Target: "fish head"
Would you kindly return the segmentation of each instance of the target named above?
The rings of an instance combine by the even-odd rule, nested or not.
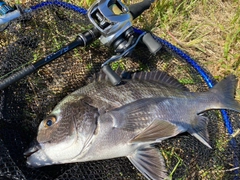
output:
[[[97,109],[91,106],[85,102],[84,97],[75,97],[75,98],[71,96],[65,99],[56,106],[50,115],[49,115],[43,120],[41,122],[39,126],[36,141],[24,154],[27,158],[27,164],[33,167],[38,167],[55,164],[60,164],[67,163],[76,162],[76,158],[78,158],[83,154],[81,153],[88,143],[92,138],[97,126]]]

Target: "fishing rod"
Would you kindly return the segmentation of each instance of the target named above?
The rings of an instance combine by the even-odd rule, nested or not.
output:
[[[57,51],[38,61],[35,65],[31,65],[27,68],[14,75],[7,77],[3,76],[9,80],[0,80],[0,89],[4,89],[9,85],[34,72],[41,67],[50,62],[74,48],[90,43],[101,36],[101,33],[98,32],[99,29],[93,29],[79,35],[75,40],[75,41]],[[25,13],[30,13],[38,9],[48,6],[53,5],[65,8],[79,13],[83,15],[87,15],[88,11],[83,8],[74,5],[66,2],[55,0],[42,2],[38,4],[27,9],[23,9],[19,6],[11,7],[4,2],[0,0],[0,28],[3,30],[7,28],[9,22],[19,17]],[[197,62],[181,50],[167,41],[157,36],[153,35],[155,41],[151,40],[154,44],[157,41],[160,46],[158,45],[155,47],[161,48],[161,46],[165,49],[170,51],[175,55],[190,64],[192,68],[196,70],[210,88],[214,86],[214,81]],[[146,4],[141,4],[144,8],[140,8],[140,4],[133,5],[129,7],[131,13],[133,17],[136,16],[135,18],[141,14],[143,9],[148,8],[148,5],[155,1],[142,1]],[[231,122],[227,113],[225,110],[221,110],[222,116],[224,120],[225,125],[229,134],[232,135],[233,133],[233,128]],[[108,63],[118,59],[118,58],[114,56],[108,60],[107,63],[102,66],[103,69],[109,69],[104,71],[105,73],[110,72],[110,75],[114,76],[109,68]],[[129,46],[125,53],[120,53],[116,56],[120,57],[129,54],[134,49]],[[143,35],[144,31],[133,27],[133,32],[139,36]],[[230,142],[234,148],[236,143],[233,137]],[[119,82],[118,76],[113,78],[113,81]],[[142,9],[141,11],[136,12],[136,15],[133,14],[137,9]],[[233,166],[238,167],[238,162]],[[149,36],[149,34],[144,36],[145,37]],[[87,39],[90,41],[83,41]],[[84,36],[87,35],[87,38]],[[140,38],[144,39],[143,37]]]
[[[15,82],[21,79],[34,72],[43,66],[51,62],[57,58],[61,56],[79,46],[83,47],[89,45],[94,41],[99,38],[102,44],[114,47],[115,51],[117,54],[113,56],[101,65],[103,70],[109,78],[113,85],[117,85],[121,82],[121,78],[110,68],[109,63],[119,60],[120,58],[128,56],[132,50],[133,50],[140,40],[148,47],[150,52],[155,53],[162,47],[149,33],[144,33],[138,36],[134,31],[131,21],[136,18],[140,15],[147,9],[151,6],[152,0],[145,0],[139,3],[131,5],[128,7],[119,0],[114,1],[108,0],[99,0],[92,5],[88,11],[88,17],[94,26],[92,29],[78,35],[76,39],[72,42],[55,52],[20,70],[9,76],[3,76],[0,82],[0,91]],[[9,15],[5,10],[5,15],[12,18],[7,19],[12,19],[19,10],[17,9],[15,10],[8,11]],[[56,3],[59,5],[58,1],[54,1],[52,2],[47,2],[43,5]],[[10,15],[13,13],[13,16]]]
[[[36,5],[24,10],[18,6],[14,9],[2,1],[0,1],[0,8],[2,16],[0,16],[0,26],[8,24],[10,21],[19,17],[24,13],[29,13],[45,7],[53,5],[69,9],[83,15],[91,15],[91,11],[88,11],[85,9],[63,1],[54,0],[52,1],[48,1],[42,2]],[[11,76],[5,76],[1,77],[0,82],[0,90],[4,89],[11,84],[32,73],[41,67],[50,62],[74,48],[82,45],[85,42],[80,42],[84,36],[81,36],[76,38],[75,42],[73,42],[66,46],[62,48],[58,51],[49,55],[38,62],[36,62],[35,68],[34,65],[29,65],[28,68],[21,70],[19,73],[17,72]],[[167,41],[157,36],[153,35],[153,38],[159,43],[157,44],[151,38],[151,43],[155,44],[153,47],[163,46],[164,49],[168,50],[175,55],[190,64],[192,68],[196,70],[210,88],[214,86],[214,81],[197,62],[188,55],[178,48]],[[138,16],[154,2],[154,0],[145,0],[140,4],[130,5],[129,9],[133,15],[131,15],[135,18]],[[222,116],[224,120],[225,125],[229,133],[229,134],[233,134],[232,126],[228,116],[225,110],[221,110]],[[107,69],[104,73],[108,73],[113,76],[112,80],[116,85],[120,81],[119,77],[115,75],[111,72],[111,70],[107,65],[102,69]],[[133,27],[134,32],[139,35],[145,32],[141,30]],[[143,38],[144,41],[149,38]],[[145,37],[149,36],[149,34],[145,36]],[[97,38],[96,34],[94,38]],[[113,59],[116,60],[114,56]],[[94,19],[94,16],[91,18]],[[104,8],[103,6],[100,7]],[[96,4],[93,5],[96,6]]]

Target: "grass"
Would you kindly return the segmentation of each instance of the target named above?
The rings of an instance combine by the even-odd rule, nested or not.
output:
[[[216,79],[219,80],[231,73],[236,75],[240,79],[240,20],[240,4],[239,0],[231,0],[227,1],[211,0],[163,0],[159,1],[155,1],[150,10],[146,11],[141,17],[134,21],[134,25],[151,31],[157,35],[163,38],[187,52],[197,61],[209,70]],[[88,8],[94,1],[92,0],[84,0],[80,2],[75,0],[70,1],[71,2]],[[236,95],[238,100],[240,100],[240,81],[237,87],[237,91]],[[128,4],[136,3],[140,1],[124,0]]]
[[[133,22],[134,26],[151,31],[158,36],[165,39],[185,51],[189,53],[191,57],[201,64],[218,80],[219,80],[231,73],[236,75],[240,81],[240,1],[236,0],[221,1],[217,0],[155,0],[155,2],[149,10]],[[218,177],[223,176],[224,172],[223,168],[220,164],[219,166],[209,170],[205,169],[199,170],[199,173],[203,179],[207,179],[209,175],[214,171],[218,173]],[[163,151],[163,156],[170,161],[173,158],[177,158],[177,162],[173,170],[170,175],[170,177],[173,175],[177,168],[181,167],[182,159],[174,152]],[[68,2],[87,8],[95,1],[93,0],[83,0],[79,1],[75,0],[68,0]],[[224,149],[227,143],[225,139],[220,138],[216,140],[216,147],[220,152],[224,152]],[[239,81],[237,88],[237,99],[240,100],[240,83]],[[114,69],[121,65],[121,61],[111,64]],[[191,79],[185,78],[187,79],[181,79],[182,83],[192,83]],[[138,1],[126,0],[127,5]],[[19,3],[26,3],[27,0],[17,1]],[[86,68],[91,69],[91,62]],[[75,55],[79,55],[76,50]]]
[[[170,173],[168,178],[171,179],[172,179],[174,174],[178,167],[180,167],[182,164],[183,159],[175,153],[175,149],[173,146],[172,149],[167,151],[166,150],[162,150],[162,154],[164,158],[165,159],[166,159],[168,163],[172,161],[172,159],[177,159],[177,163],[175,165],[173,169]]]
[[[236,75],[240,79],[240,22],[240,5],[239,1],[229,0],[231,1],[205,0],[200,1],[192,0],[184,1],[174,0],[163,0],[155,3],[150,11],[143,14],[149,19],[148,22],[153,22],[153,25],[144,22],[145,17],[137,22],[143,24],[143,28],[150,30],[159,36],[164,38],[173,44],[188,52],[193,57],[211,72],[215,78],[219,80],[231,73]],[[237,94],[238,101],[240,98],[240,83],[238,83]]]
[[[209,70],[216,79],[219,80],[231,73],[236,75],[240,79],[240,19],[240,4],[239,0],[230,0],[226,1],[212,0],[164,0],[158,1],[156,0],[152,7],[132,23],[136,26],[151,31],[158,36],[165,39],[188,53],[208,70]],[[84,0],[80,1],[74,0],[67,0],[65,1],[73,4],[87,8],[95,1],[93,0]],[[139,0],[123,0],[127,5],[141,1]],[[237,91],[236,95],[238,100],[240,100],[240,81],[237,87]],[[30,0],[18,0],[17,3],[26,3]]]

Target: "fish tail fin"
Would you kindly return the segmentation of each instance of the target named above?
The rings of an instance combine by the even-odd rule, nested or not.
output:
[[[237,80],[236,76],[232,75],[229,75],[224,79],[217,84],[211,89],[210,90],[210,98],[211,98],[213,94],[211,93],[213,93],[218,96],[217,97],[216,101],[213,101],[214,104],[211,105],[211,108],[216,109],[226,109],[233,110],[239,112],[240,112],[240,103],[234,99],[235,95],[236,88],[238,80]],[[198,140],[208,147],[211,148],[211,147],[209,143],[209,135],[207,129],[207,127],[209,120],[208,118],[199,114],[194,118],[192,128],[188,129],[188,131],[191,135],[195,136]]]
[[[219,109],[227,109],[235,111],[240,112],[240,103],[234,99],[235,97],[236,89],[238,81],[235,75],[230,75],[228,76],[217,84],[211,89],[210,88],[210,92],[212,92],[218,95],[219,101],[220,99]]]

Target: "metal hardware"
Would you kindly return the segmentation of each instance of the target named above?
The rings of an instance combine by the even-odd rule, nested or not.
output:
[[[11,6],[7,5],[4,1],[0,1],[0,16],[4,15],[14,10]]]
[[[140,35],[139,36],[133,45],[132,45],[122,53],[118,55],[115,55],[113,56],[102,64],[102,67],[110,63],[118,60],[122,58],[122,57],[126,57],[126,55],[128,55],[135,47],[141,39],[146,33],[147,32],[144,32]]]
[[[88,11],[88,16],[92,24],[99,30],[101,34],[100,41],[105,45],[109,46],[120,36],[127,30],[131,27],[132,27],[131,18],[131,14],[127,6],[126,6],[119,0],[99,0],[91,6]]]

